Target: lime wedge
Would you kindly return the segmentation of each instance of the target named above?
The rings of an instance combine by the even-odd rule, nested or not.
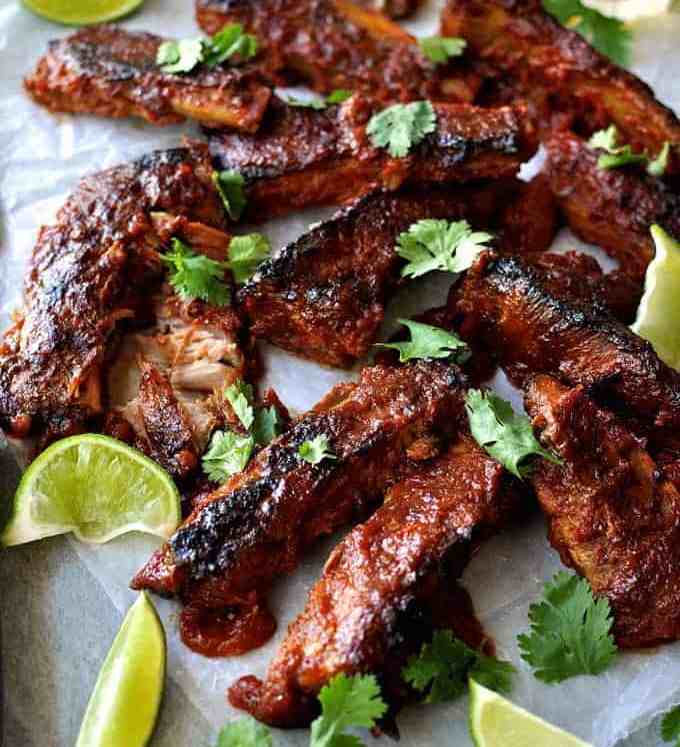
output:
[[[166,662],[166,642],[163,628],[153,605],[143,591],[128,612],[105,660],[99,675],[82,723],[76,747],[142,747],[147,744],[154,730],[164,690]]]
[[[476,747],[593,747],[587,743],[531,714],[527,711],[515,705],[495,692],[484,687],[471,679],[470,684],[469,723],[471,734]]]
[[[145,0],[22,0],[25,6],[38,15],[52,21],[67,25],[86,25],[111,21],[122,17],[132,12],[142,5]]]
[[[661,359],[674,369],[680,369],[680,292],[680,244],[657,225],[653,225],[651,231],[656,247],[656,255],[647,268],[644,293],[638,311],[636,321],[632,327],[633,331],[650,342]]]
[[[160,467],[138,451],[115,439],[100,435],[85,434],[67,438],[54,443],[37,458],[23,475],[13,501],[12,515],[0,538],[0,543],[7,546],[16,545],[72,531],[79,540],[95,543],[103,543],[123,533],[136,530],[168,538],[180,522],[180,500],[178,491],[168,474]]]

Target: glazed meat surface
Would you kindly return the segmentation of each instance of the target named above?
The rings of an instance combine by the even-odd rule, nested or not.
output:
[[[197,23],[208,33],[213,34],[227,23],[239,23],[256,36],[262,47],[261,70],[274,84],[303,82],[322,93],[328,93],[334,89],[345,89],[363,93],[383,102],[409,101],[420,99],[449,100],[469,100],[472,94],[463,78],[451,76],[447,66],[439,68],[423,56],[414,38],[383,14],[345,0],[196,0]],[[391,7],[403,4],[395,1]]]
[[[414,14],[423,3],[424,0],[359,0],[356,4],[371,10],[383,13],[392,18],[405,18]]]
[[[647,433],[653,431],[655,438],[671,437],[680,422],[680,375],[662,362],[648,343],[618,321],[601,306],[570,294],[563,284],[551,282],[551,276],[516,256],[498,257],[486,252],[477,261],[451,299],[462,319],[460,329],[462,336],[474,345],[476,341],[494,355],[515,381],[522,386],[532,374],[549,374],[570,385],[583,385],[591,391],[596,400],[622,412]]]
[[[522,515],[522,496],[501,465],[486,454],[470,436],[464,423],[460,423],[461,432],[444,452],[388,491],[384,505],[366,522],[356,527],[335,549],[326,564],[323,575],[311,591],[305,610],[291,625],[263,683],[249,677],[240,679],[229,692],[233,704],[247,708],[257,719],[276,726],[303,725],[315,716],[316,695],[330,679],[341,672],[349,675],[370,672],[379,676],[384,697],[394,688],[388,677],[395,656],[403,663],[407,655],[418,650],[422,639],[417,633],[405,638],[400,626],[402,614],[414,605],[421,606],[429,594],[441,586],[432,580],[446,576],[440,585],[446,586],[461,574],[472,552],[480,542]]]
[[[545,170],[551,187],[572,230],[585,241],[599,246],[619,261],[621,269],[640,283],[648,265],[656,252],[649,228],[657,222],[672,236],[680,237],[680,195],[667,187],[661,179],[649,176],[639,169],[626,168],[606,170],[597,167],[598,153],[577,136],[567,132],[558,132],[551,135],[545,142],[548,158]]]
[[[461,377],[457,369],[448,363],[422,361],[400,367],[375,366],[363,370],[358,383],[337,386],[318,406],[295,422],[289,430],[257,455],[246,468],[204,499],[170,540],[135,577],[132,587],[167,594],[179,594],[188,606],[185,615],[197,609],[211,610],[218,616],[227,608],[236,608],[239,615],[248,614],[254,603],[263,606],[264,594],[276,577],[294,570],[303,552],[320,536],[332,532],[380,500],[385,490],[410,468],[437,453],[440,439],[453,427],[453,416],[462,412]],[[300,458],[298,451],[301,443],[325,434],[335,458],[313,465]],[[189,635],[183,638],[191,646]]]
[[[539,376],[528,387],[526,407],[545,444],[559,454],[563,461],[562,467],[540,459],[531,478],[541,505],[548,518],[550,541],[559,552],[563,562],[587,578],[597,596],[605,596],[611,604],[614,618],[614,633],[619,647],[636,647],[653,645],[680,637],[680,587],[677,576],[680,565],[680,494],[677,486],[668,480],[641,441],[615,416],[597,406],[582,386],[570,389],[548,376]]]
[[[658,102],[650,88],[636,77],[613,64],[591,47],[579,34],[564,27],[543,10],[541,0],[449,0],[442,17],[442,33],[447,36],[463,36],[468,43],[468,51],[483,67],[487,78],[481,98],[487,101],[511,101],[519,97],[531,102],[534,114],[549,132],[555,123],[572,125],[578,132],[589,133],[616,124],[624,140],[637,150],[657,154],[665,142],[680,144],[680,124],[672,111]],[[680,160],[675,156],[669,170],[675,174],[680,169]]]
[[[153,34],[127,31],[117,27],[100,26],[83,29],[68,37],[50,42],[47,54],[40,59],[35,70],[25,81],[26,90],[38,103],[55,112],[88,113],[111,117],[140,117],[154,124],[163,125],[180,122],[187,118],[194,119],[210,126],[226,126],[249,132],[256,131],[271,96],[270,88],[262,84],[254,70],[234,66],[209,68],[200,65],[191,73],[171,74],[162,72],[156,63],[156,52],[164,39]]]
[[[521,106],[488,110],[456,104],[434,104],[438,128],[404,158],[392,158],[386,150],[372,147],[365,128],[374,110],[374,102],[355,95],[342,105],[318,111],[273,102],[259,132],[253,136],[222,132],[211,133],[210,151],[218,168],[237,171],[245,178],[248,200],[247,218],[257,221],[315,204],[336,204],[345,202],[379,188],[395,189],[405,183],[465,181],[513,176],[534,150]]]

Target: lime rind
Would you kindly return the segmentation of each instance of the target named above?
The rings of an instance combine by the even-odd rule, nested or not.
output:
[[[142,592],[128,612],[103,664],[87,707],[75,747],[142,747],[148,743],[153,733],[162,701],[166,673],[167,643],[164,629],[154,606],[146,593]]]
[[[180,498],[176,486],[163,469],[138,451],[115,439],[97,434],[84,434],[60,440],[39,455],[23,475],[14,498],[12,513],[0,538],[2,544],[10,546],[71,532],[81,541],[100,544],[131,531],[149,533],[167,539],[180,522]]]
[[[83,26],[114,21],[136,12],[145,0],[22,0],[25,7],[35,14],[50,21],[69,26]]]

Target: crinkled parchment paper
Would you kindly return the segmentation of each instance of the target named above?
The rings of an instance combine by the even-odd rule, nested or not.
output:
[[[134,598],[126,583],[158,543],[149,538],[135,535],[96,549],[60,537],[0,555],[0,603],[5,691],[5,732],[8,747],[73,745],[81,716],[101,662],[124,612]],[[178,142],[182,133],[197,133],[193,125],[159,129],[133,122],[51,115],[29,102],[22,92],[21,80],[53,37],[69,32],[24,12],[16,2],[0,2],[0,327],[6,327],[9,312],[19,301],[22,273],[40,225],[48,222],[81,175]],[[662,708],[680,700],[680,646],[673,645],[641,653],[624,653],[602,677],[573,679],[555,687],[539,684],[519,658],[515,635],[527,627],[527,607],[560,564],[546,542],[544,522],[538,516],[532,525],[486,543],[463,576],[482,621],[498,643],[499,655],[513,661],[519,669],[513,700],[601,747],[660,745],[654,720]],[[248,672],[262,675],[288,622],[298,612],[333,542],[329,540],[295,575],[276,586],[273,605],[280,621],[279,636],[262,649],[240,658],[209,661],[181,646],[177,631],[177,605],[158,599],[169,642],[169,684],[166,704],[154,745],[205,745],[223,723],[236,714],[225,701],[225,689],[237,677]],[[674,14],[636,25],[635,71],[654,86],[661,100],[680,108],[680,15]],[[297,412],[306,409],[346,374],[299,361],[275,349],[266,348],[267,384],[275,387],[286,404]],[[399,719],[403,747],[469,746],[465,717],[466,701],[450,705],[408,708]],[[197,34],[191,0],[149,0],[141,12],[124,23],[127,27],[180,36]],[[443,301],[449,281],[443,276],[403,291],[391,306],[385,332],[393,328],[395,316],[406,316]],[[330,211],[315,211],[262,227],[279,247]],[[440,2],[431,0],[410,28],[419,33],[433,33]],[[305,732],[276,733],[276,745],[304,745],[309,740]],[[566,231],[558,238],[561,249],[576,244]],[[9,462],[0,460],[0,476],[11,479]]]

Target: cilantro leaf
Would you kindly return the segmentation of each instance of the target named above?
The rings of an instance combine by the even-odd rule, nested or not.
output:
[[[671,148],[670,142],[666,141],[658,155],[652,160],[650,160],[647,166],[647,171],[650,175],[660,177],[664,175],[667,169]]]
[[[662,176],[667,168],[670,151],[670,143],[666,142],[657,157],[651,161],[645,153],[634,153],[630,145],[618,146],[619,135],[617,127],[612,124],[605,130],[601,130],[593,134],[587,144],[592,148],[606,151],[599,156],[597,164],[600,169],[609,169],[638,164],[646,164],[647,172],[653,176]]]
[[[473,232],[467,221],[450,222],[446,220],[425,219],[412,224],[407,231],[400,234],[397,240],[397,254],[409,262],[402,270],[402,276],[415,278],[435,270],[441,270],[456,273],[464,271],[470,267],[479,253],[488,248],[484,243],[493,239],[493,235],[482,232]]]
[[[466,395],[466,406],[471,432],[476,441],[495,459],[513,474],[520,478],[526,475],[528,469],[526,465],[520,464],[531,455],[539,455],[556,464],[562,463],[557,457],[542,447],[534,435],[529,417],[515,413],[510,403],[491,391],[485,392],[472,388]]]
[[[317,110],[325,110],[328,106],[342,103],[352,96],[354,92],[344,89],[335,89],[327,96],[323,98],[316,96],[302,99],[291,95],[283,95],[279,94],[279,96],[284,102],[290,106],[300,108],[311,108]]]
[[[256,412],[252,430],[255,440],[258,445],[265,446],[277,437],[281,431],[281,424],[278,412],[273,405],[268,408],[259,408]]]
[[[309,463],[314,465],[318,464],[325,459],[329,459],[333,460],[337,458],[330,450],[328,437],[324,434],[320,434],[313,439],[304,441],[299,447],[298,452],[301,459]]]
[[[258,50],[258,41],[252,34],[245,34],[241,24],[226,24],[221,30],[204,42],[205,49],[203,61],[207,66],[212,67],[222,63],[232,56],[238,55],[244,60],[250,59],[256,55]]]
[[[247,465],[251,457],[255,444],[253,436],[243,436],[230,430],[224,431],[217,431],[213,433],[209,447],[202,459],[203,470],[212,482],[223,482],[231,476],[243,470]]]
[[[407,342],[381,343],[376,346],[398,350],[400,363],[413,359],[420,359],[447,358],[455,352],[467,349],[466,344],[455,335],[437,327],[405,319],[398,319],[399,323],[405,325],[410,331],[411,340]]]
[[[410,658],[402,673],[402,678],[415,689],[425,694],[424,702],[429,703],[447,702],[455,699],[466,692],[470,676],[485,686],[500,692],[508,692],[511,688],[511,676],[516,671],[512,664],[485,655],[469,647],[449,630],[435,631],[431,642],[423,645],[419,654]]]
[[[610,153],[615,153],[618,146],[618,128],[613,123],[605,130],[600,130],[594,133],[588,141],[588,145],[594,149],[600,149]]]
[[[249,717],[243,717],[227,724],[221,731],[218,736],[218,740],[215,747],[272,747],[273,743],[271,734],[268,728],[254,719]]]
[[[325,99],[327,105],[333,105],[342,103],[350,98],[353,94],[352,90],[342,89],[334,89]]]
[[[245,181],[242,175],[235,171],[231,170],[225,170],[220,172],[214,171],[212,175],[213,182],[219,194],[225,208],[230,218],[235,221],[238,221],[242,215],[247,203],[247,201],[244,190]]]
[[[555,683],[580,674],[600,674],[612,662],[617,650],[611,631],[613,622],[609,602],[606,598],[595,599],[588,581],[571,574],[561,571],[544,588],[544,601],[530,605],[529,614],[531,630],[529,635],[523,634],[518,636],[521,657],[535,669],[534,675],[544,682]]]
[[[419,144],[427,134],[434,132],[436,128],[436,115],[432,104],[428,101],[417,101],[407,104],[395,104],[372,116],[368,123],[366,130],[373,145],[380,148],[386,148],[392,157],[399,158],[405,157],[413,147]]]
[[[178,41],[167,41],[162,43],[157,50],[156,63],[160,66],[162,71],[171,74],[189,72],[200,63],[203,57],[203,41],[200,37],[193,39],[182,39]]]
[[[358,675],[350,677],[344,674],[338,674],[320,690],[321,715],[312,723],[311,730],[310,747],[361,747],[362,743],[357,737],[343,733],[347,727],[359,727],[372,728],[376,722],[386,711],[387,707],[381,696],[377,679],[372,675]]]
[[[466,42],[463,38],[451,37],[432,36],[419,39],[419,45],[424,55],[435,64],[439,64],[447,62],[449,58],[460,56],[463,52],[466,46]]]
[[[161,259],[169,268],[168,280],[183,300],[198,298],[216,306],[224,306],[229,304],[231,295],[229,286],[224,282],[224,276],[227,265],[194,252],[178,238],[172,238],[171,243],[171,251],[161,255]]]
[[[599,12],[586,6],[579,0],[543,0],[543,5],[546,11],[555,17],[562,25],[574,30],[584,37],[593,47],[616,63],[625,67],[630,62],[632,34],[622,21],[605,16]]]
[[[252,406],[253,396],[253,387],[240,379],[225,389],[225,396],[239,420],[245,429],[249,431],[255,420],[255,414]]]
[[[615,153],[608,153],[600,155],[597,164],[599,168],[606,170],[617,168],[625,166],[645,163],[648,160],[644,154],[635,154],[629,144],[617,150],[619,151]]]
[[[671,742],[675,741],[675,747],[680,747],[680,705],[678,705],[669,710],[664,716],[661,723],[661,733],[662,739],[666,742]]]
[[[245,283],[253,275],[260,264],[271,255],[271,246],[267,238],[258,233],[233,237],[228,248],[229,260],[228,264],[233,274],[235,281],[240,284]]]

